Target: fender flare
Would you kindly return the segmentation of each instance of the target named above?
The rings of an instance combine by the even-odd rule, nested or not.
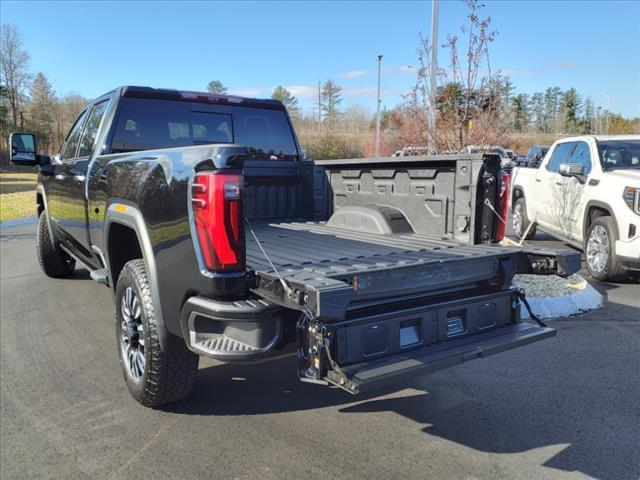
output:
[[[36,193],[41,195],[43,200],[43,204],[44,210],[47,214],[46,221],[47,219],[47,224],[50,234],[49,236],[52,248],[55,248],[55,243],[54,232],[51,227],[51,222],[48,207],[47,197],[46,192],[43,185],[39,184],[36,188]]]
[[[585,206],[583,222],[583,244],[586,239],[588,229],[587,225],[589,218],[588,213],[592,207],[597,207],[605,210],[609,212],[609,216],[613,218],[615,224],[616,232],[620,239],[620,233],[618,227],[618,223],[615,216],[613,208],[607,203],[600,200],[589,200]]]
[[[162,308],[155,258],[144,218],[138,208],[128,202],[118,201],[111,201],[108,205],[104,223],[104,241],[106,266],[108,270],[113,295],[115,295],[116,282],[110,265],[109,244],[109,230],[111,225],[115,223],[129,227],[136,233],[147,271],[157,324],[163,328],[157,328],[162,351],[166,349],[168,338],[168,334]]]

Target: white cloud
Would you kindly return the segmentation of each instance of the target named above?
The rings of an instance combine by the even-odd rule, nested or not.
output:
[[[300,99],[317,101],[318,93],[318,85],[291,85],[284,87],[296,97]],[[248,97],[260,97],[265,98],[270,96],[274,88],[260,87],[249,87],[245,88],[230,88],[228,92],[229,94]],[[377,88],[374,84],[373,86],[353,87],[343,87],[342,90],[344,97],[350,98],[371,96],[375,97],[377,94]],[[381,96],[392,95],[397,93],[396,89],[381,88]]]
[[[355,70],[351,71],[343,72],[337,75],[342,78],[349,79],[355,79],[370,75],[371,71],[361,70]]]
[[[270,94],[271,92],[264,88],[253,87],[255,88],[230,88],[228,91],[229,94],[247,97],[255,97],[267,94],[271,95]]]
[[[316,98],[318,94],[317,86],[294,85],[284,87],[291,92],[295,96],[301,98]]]

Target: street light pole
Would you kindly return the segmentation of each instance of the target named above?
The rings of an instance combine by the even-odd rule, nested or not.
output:
[[[603,93],[603,95],[607,100],[606,122],[605,125],[605,135],[609,135],[609,120],[611,104],[611,97],[605,93]]]
[[[431,149],[435,150],[434,140],[435,136],[436,120],[435,108],[436,104],[437,72],[437,49],[439,4],[439,0],[432,0],[431,38],[430,51],[430,66],[429,70],[430,80],[430,97],[429,122],[428,126],[431,130],[430,134],[428,137],[430,150]]]
[[[380,152],[380,124],[381,120],[380,115],[381,100],[380,95],[381,73],[381,61],[383,57],[382,53],[377,55],[378,71],[377,94],[377,103],[376,126],[375,151],[375,156],[379,158]]]

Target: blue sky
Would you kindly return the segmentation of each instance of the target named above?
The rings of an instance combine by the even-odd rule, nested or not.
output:
[[[31,55],[31,70],[46,73],[58,94],[73,92],[92,98],[119,85],[130,84],[204,91],[209,80],[220,79],[232,92],[265,98],[276,85],[285,85],[298,96],[304,108],[310,107],[317,81],[332,78],[345,89],[345,104],[358,103],[371,109],[375,106],[376,53],[384,53],[382,79],[384,105],[393,107],[416,79],[406,65],[415,65],[419,30],[429,35],[431,2],[238,2],[36,2],[2,0],[0,4],[0,20],[17,26]],[[485,14],[492,16],[492,25],[499,33],[491,48],[491,67],[509,73],[519,92],[530,93],[550,86],[573,87],[606,109],[608,94],[611,98],[611,110],[627,116],[640,116],[640,1],[486,1]],[[457,33],[465,20],[465,7],[460,1],[440,1],[440,44],[448,33]],[[440,67],[446,66],[446,52],[440,48]]]

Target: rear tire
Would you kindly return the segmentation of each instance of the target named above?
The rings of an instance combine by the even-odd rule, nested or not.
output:
[[[166,327],[157,323],[155,312],[159,306],[154,306],[144,261],[137,258],[125,264],[118,278],[116,289],[116,313],[115,322],[117,342],[120,361],[127,386],[132,396],[144,406],[154,407],[184,399],[189,395],[196,380],[199,357],[188,349],[183,340],[169,341],[164,351],[161,347],[158,331]]]
[[[592,277],[602,281],[610,281],[621,280],[625,278],[628,272],[623,268],[618,260],[615,250],[615,245],[617,238],[617,230],[614,219],[609,216],[602,216],[594,220],[589,229],[584,242],[584,251],[587,269]]]
[[[47,276],[56,278],[70,275],[75,269],[75,260],[60,248],[58,242],[53,239],[49,230],[49,225],[46,211],[43,211],[38,219],[36,237],[36,248],[40,266],[42,270]]]
[[[527,216],[526,209],[526,205],[524,197],[519,197],[516,201],[513,207],[512,214],[512,226],[516,237],[522,238],[528,228],[529,230],[525,239],[526,240],[532,239],[535,235],[536,231],[536,225],[534,225],[529,228],[531,223]]]

